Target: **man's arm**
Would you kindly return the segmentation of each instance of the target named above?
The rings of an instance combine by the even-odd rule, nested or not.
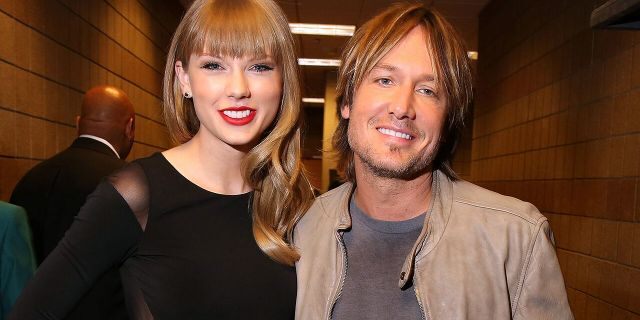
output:
[[[570,309],[562,275],[556,254],[551,231],[547,219],[543,219],[538,223],[536,236],[524,268],[524,275],[519,295],[514,304],[514,319],[574,319]]]

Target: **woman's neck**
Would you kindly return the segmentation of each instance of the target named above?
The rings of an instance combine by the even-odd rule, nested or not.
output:
[[[223,194],[240,194],[248,192],[252,190],[250,186],[245,182],[242,173],[242,163],[247,153],[237,149],[224,143],[219,140],[205,139],[197,133],[191,140],[179,146],[163,152],[168,161],[184,176],[193,183],[208,191]]]

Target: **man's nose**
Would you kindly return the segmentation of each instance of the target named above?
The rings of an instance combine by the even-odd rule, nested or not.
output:
[[[398,87],[392,96],[390,101],[388,105],[388,112],[398,119],[402,119],[406,118],[410,119],[414,119],[416,115],[415,116],[414,102],[415,94],[413,88],[405,87]]]

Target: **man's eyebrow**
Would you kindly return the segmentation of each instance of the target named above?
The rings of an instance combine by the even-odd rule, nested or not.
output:
[[[386,71],[393,71],[397,70],[397,67],[393,66],[394,65],[384,64],[378,64],[374,66],[372,70],[380,69]]]
[[[393,72],[399,69],[395,66],[388,64],[378,64],[373,67],[372,71],[379,70]],[[427,74],[424,76],[424,80],[430,82],[436,82],[437,78],[435,74]]]
[[[428,74],[425,76],[425,80],[431,82],[436,82],[436,76],[432,74]]]

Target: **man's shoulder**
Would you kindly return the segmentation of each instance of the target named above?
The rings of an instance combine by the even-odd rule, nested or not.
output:
[[[453,181],[453,201],[455,205],[477,209],[495,216],[501,216],[504,214],[511,216],[518,220],[534,225],[540,222],[544,217],[536,207],[530,203],[489,190],[464,180]]]
[[[74,168],[81,166],[105,165],[120,166],[126,162],[118,158],[114,155],[101,152],[91,149],[82,147],[72,144],[72,145],[35,165],[29,172],[37,173],[38,172],[45,172],[51,170],[58,170],[61,168]],[[104,148],[111,152],[105,144]],[[102,144],[96,141],[95,144]],[[95,161],[99,161],[101,163],[95,163]]]
[[[124,166],[126,162],[116,157],[111,157],[92,150],[70,147],[38,163],[28,170],[15,186],[12,196],[12,203],[15,197],[26,197],[30,199],[42,196],[46,191],[52,189],[55,182],[62,176],[66,182],[66,186],[75,185],[89,185],[87,188],[92,191],[96,184],[106,175]],[[83,183],[78,184],[78,180]],[[27,204],[20,203],[22,206]]]
[[[81,143],[75,142],[67,149],[58,154],[57,156],[64,157],[77,157],[79,158],[88,156],[95,157],[115,162],[123,162],[124,160],[118,158],[114,152],[105,144],[99,141],[86,138],[85,137]]]
[[[321,221],[327,221],[328,223],[335,224],[341,212],[347,210],[348,198],[350,195],[353,185],[350,183],[345,183],[324,193],[316,198],[312,205],[305,214],[298,224],[297,228],[302,228],[309,225],[316,225]]]
[[[32,174],[39,172],[47,171],[53,168],[57,168],[66,163],[66,158],[70,152],[68,148],[67,148],[54,155],[49,158],[43,160],[33,166],[28,172]]]
[[[59,153],[50,158],[42,161],[36,164],[28,170],[26,172],[18,182],[14,188],[13,195],[20,193],[25,193],[32,194],[29,196],[35,196],[34,192],[46,186],[51,179],[56,175],[60,168],[61,159],[60,161],[57,157],[61,154]]]

